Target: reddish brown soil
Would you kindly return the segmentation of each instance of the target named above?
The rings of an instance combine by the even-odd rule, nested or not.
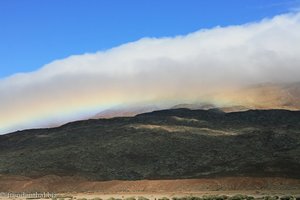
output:
[[[133,193],[144,192],[148,193],[165,192],[188,192],[211,191],[253,190],[300,190],[300,180],[295,179],[275,178],[262,178],[240,177],[217,178],[213,179],[192,179],[170,180],[151,180],[129,181],[117,181],[119,180],[98,182],[85,180],[79,177],[62,177],[51,175],[35,179],[17,176],[0,176],[0,192],[58,192],[92,192],[115,193]]]

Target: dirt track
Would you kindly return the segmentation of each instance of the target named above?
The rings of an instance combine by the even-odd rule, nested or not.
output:
[[[85,180],[79,177],[62,177],[51,175],[35,179],[17,176],[0,176],[0,192],[53,192],[57,193],[62,192],[89,192],[112,193],[178,193],[212,191],[235,191],[246,190],[250,191],[261,190],[291,190],[300,191],[300,180],[295,179],[275,178],[261,178],[239,177],[235,177],[208,179],[192,179],[170,180],[150,180],[128,181],[117,181],[119,180],[97,182]]]

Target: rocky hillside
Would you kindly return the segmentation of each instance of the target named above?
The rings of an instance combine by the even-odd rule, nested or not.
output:
[[[36,178],[47,175],[70,176],[77,176],[92,180],[102,180],[173,179],[219,177],[271,177],[300,178],[300,111],[272,110],[252,110],[241,112],[225,113],[217,109],[205,110],[171,109],[142,114],[135,117],[104,119],[95,119],[70,123],[57,128],[42,129],[21,131],[0,136],[0,174],[7,175],[19,175]]]

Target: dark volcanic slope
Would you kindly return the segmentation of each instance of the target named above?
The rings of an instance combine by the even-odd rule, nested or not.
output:
[[[202,110],[174,109],[143,114],[130,118],[119,118],[81,121],[70,123],[58,128],[23,131],[0,136],[0,174],[13,174],[37,177],[49,174],[64,175],[76,175],[95,180],[128,179],[165,179],[211,177],[220,176],[272,176],[300,178],[300,112],[296,112],[281,110],[268,110],[264,111],[254,110],[232,113],[224,113],[218,110]]]

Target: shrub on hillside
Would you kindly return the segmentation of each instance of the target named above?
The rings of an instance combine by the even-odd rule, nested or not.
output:
[[[280,197],[280,200],[293,200],[294,199],[293,196],[284,196]]]
[[[236,194],[238,195],[235,195],[231,197],[229,197],[229,200],[253,200],[254,198],[255,197],[240,194]]]
[[[169,200],[169,198],[165,197],[161,197],[163,198],[159,198],[158,200]]]
[[[202,199],[205,200],[224,200],[228,199],[228,196],[224,195],[218,196],[220,195],[210,195],[208,196],[204,195]]]
[[[125,200],[136,200],[135,197],[127,197],[129,198],[125,198]]]
[[[265,196],[264,195],[263,200],[277,200],[280,198],[277,196]]]
[[[138,200],[150,200],[148,198],[141,196],[140,197],[139,195]]]
[[[111,197],[106,200],[122,200],[122,199]]]

